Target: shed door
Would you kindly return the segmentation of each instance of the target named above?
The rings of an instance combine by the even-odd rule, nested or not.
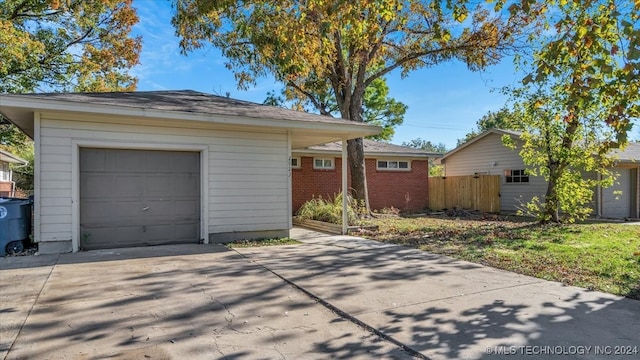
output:
[[[160,151],[80,148],[80,247],[86,249],[94,249],[182,243],[198,243],[200,239],[200,161],[198,152]]]
[[[619,176],[616,180],[613,186],[603,189],[603,193],[602,197],[603,201],[603,207],[602,212],[604,217],[620,218],[631,217],[631,199],[632,195],[631,178],[631,169],[615,169],[619,172]]]

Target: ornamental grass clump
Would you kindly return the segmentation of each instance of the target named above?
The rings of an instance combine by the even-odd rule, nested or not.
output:
[[[300,220],[313,220],[327,222],[337,224],[342,224],[342,193],[340,193],[332,199],[330,198],[326,199],[321,196],[313,198],[302,205],[296,214]],[[353,224],[358,218],[358,213],[361,206],[358,205],[358,201],[348,195],[347,208],[348,220],[349,224]]]

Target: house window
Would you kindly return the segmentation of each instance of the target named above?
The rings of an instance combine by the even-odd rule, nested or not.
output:
[[[378,160],[377,163],[377,169],[380,170],[410,170],[410,162],[408,161],[400,161],[382,160]]]
[[[0,180],[3,181],[11,181],[11,174],[10,170],[9,165],[8,163],[0,163]]]
[[[334,167],[334,159],[330,158],[314,158],[314,169],[333,169]]]
[[[301,161],[300,157],[291,157],[291,168],[301,168]]]
[[[506,183],[528,183],[529,181],[529,177],[526,173],[524,169],[520,169],[522,170],[505,170],[505,175]]]

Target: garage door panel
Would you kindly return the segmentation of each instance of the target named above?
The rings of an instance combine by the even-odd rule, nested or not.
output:
[[[175,239],[175,233],[174,229],[175,225],[171,224],[163,224],[161,225],[155,225],[145,226],[144,232],[145,232],[144,236],[148,241],[157,242],[165,241],[169,238]]]
[[[177,243],[196,243],[200,241],[200,167],[199,152],[177,152],[109,149],[84,149],[80,150],[81,204],[80,202],[81,229],[86,238],[84,248],[91,249]],[[173,166],[179,162],[182,166]],[[185,168],[184,164],[192,164]],[[97,161],[98,165],[91,163]]]
[[[114,183],[114,187],[113,191],[109,194],[103,194],[103,196],[108,196],[108,195],[119,198],[140,197],[144,195],[145,187],[144,176],[140,175],[136,175],[124,174],[117,173],[112,176],[112,182]]]
[[[134,222],[137,217],[142,215],[145,207],[144,202],[138,199],[125,199],[127,200],[114,199],[113,203],[111,208],[115,210],[110,215],[115,218],[128,219],[132,219]]]
[[[85,173],[81,175],[80,180],[82,184],[80,194],[80,196],[84,198],[101,197],[105,193],[113,192],[114,183],[111,177],[100,174]]]
[[[86,171],[106,171],[106,165],[107,161],[106,158],[107,154],[105,152],[95,149],[82,149],[82,153],[80,157],[80,168]]]
[[[178,239],[190,239],[194,237],[198,237],[200,232],[200,228],[199,223],[186,223],[184,224],[176,224],[175,229],[175,234]]]
[[[167,194],[174,189],[171,189],[172,177],[166,175],[161,173],[155,173],[151,174],[147,174],[145,177],[145,188],[144,190],[146,195],[157,195],[162,196]]]
[[[193,171],[193,169],[200,169],[200,159],[189,156],[188,157],[188,153],[175,153],[172,159],[171,167],[175,169],[180,173],[184,173],[186,174],[190,173],[193,175],[197,175]]]
[[[124,172],[135,173],[144,172],[146,163],[146,156],[144,151],[134,150],[110,150],[107,159],[108,168],[107,170],[111,172]]]
[[[144,215],[149,217],[164,218],[170,218],[174,216],[174,202],[167,200],[159,200],[157,201],[150,201],[146,202],[146,209]]]
[[[199,175],[191,174],[175,174],[172,178],[173,183],[178,184],[183,184],[179,187],[174,186],[172,190],[176,195],[193,196],[200,193],[200,179]]]
[[[175,216],[178,217],[187,218],[191,216],[195,212],[199,212],[199,205],[200,205],[198,201],[190,200],[178,200],[174,202],[175,210]]]
[[[118,209],[114,208],[115,204],[111,201],[91,200],[84,200],[82,203],[82,212],[83,224],[94,224],[101,221],[101,220],[114,214],[118,213]]]

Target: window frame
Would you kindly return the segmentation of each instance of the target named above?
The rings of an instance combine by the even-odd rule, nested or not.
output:
[[[411,161],[409,160],[400,160],[380,159],[376,159],[376,170],[383,171],[411,171]],[[389,167],[389,163],[396,163],[396,167]],[[380,166],[381,161],[382,162],[386,163],[386,167],[380,167]],[[404,168],[399,165],[402,163],[406,163],[407,167]]]
[[[300,169],[301,167],[301,157],[297,156],[292,156],[290,159],[290,167],[293,169]],[[296,165],[294,165],[291,163],[295,160],[296,161]]]
[[[325,157],[314,157],[313,160],[313,169],[316,170],[334,170],[335,168],[335,158]],[[322,161],[322,166],[317,166],[316,161]],[[330,161],[330,166],[325,166],[326,162],[326,161]]]
[[[505,180],[505,184],[526,184],[530,183],[530,176],[526,173],[526,169],[505,169],[504,172]]]
[[[0,181],[3,181],[8,182],[12,181],[11,170],[9,163],[4,162],[0,162]]]

